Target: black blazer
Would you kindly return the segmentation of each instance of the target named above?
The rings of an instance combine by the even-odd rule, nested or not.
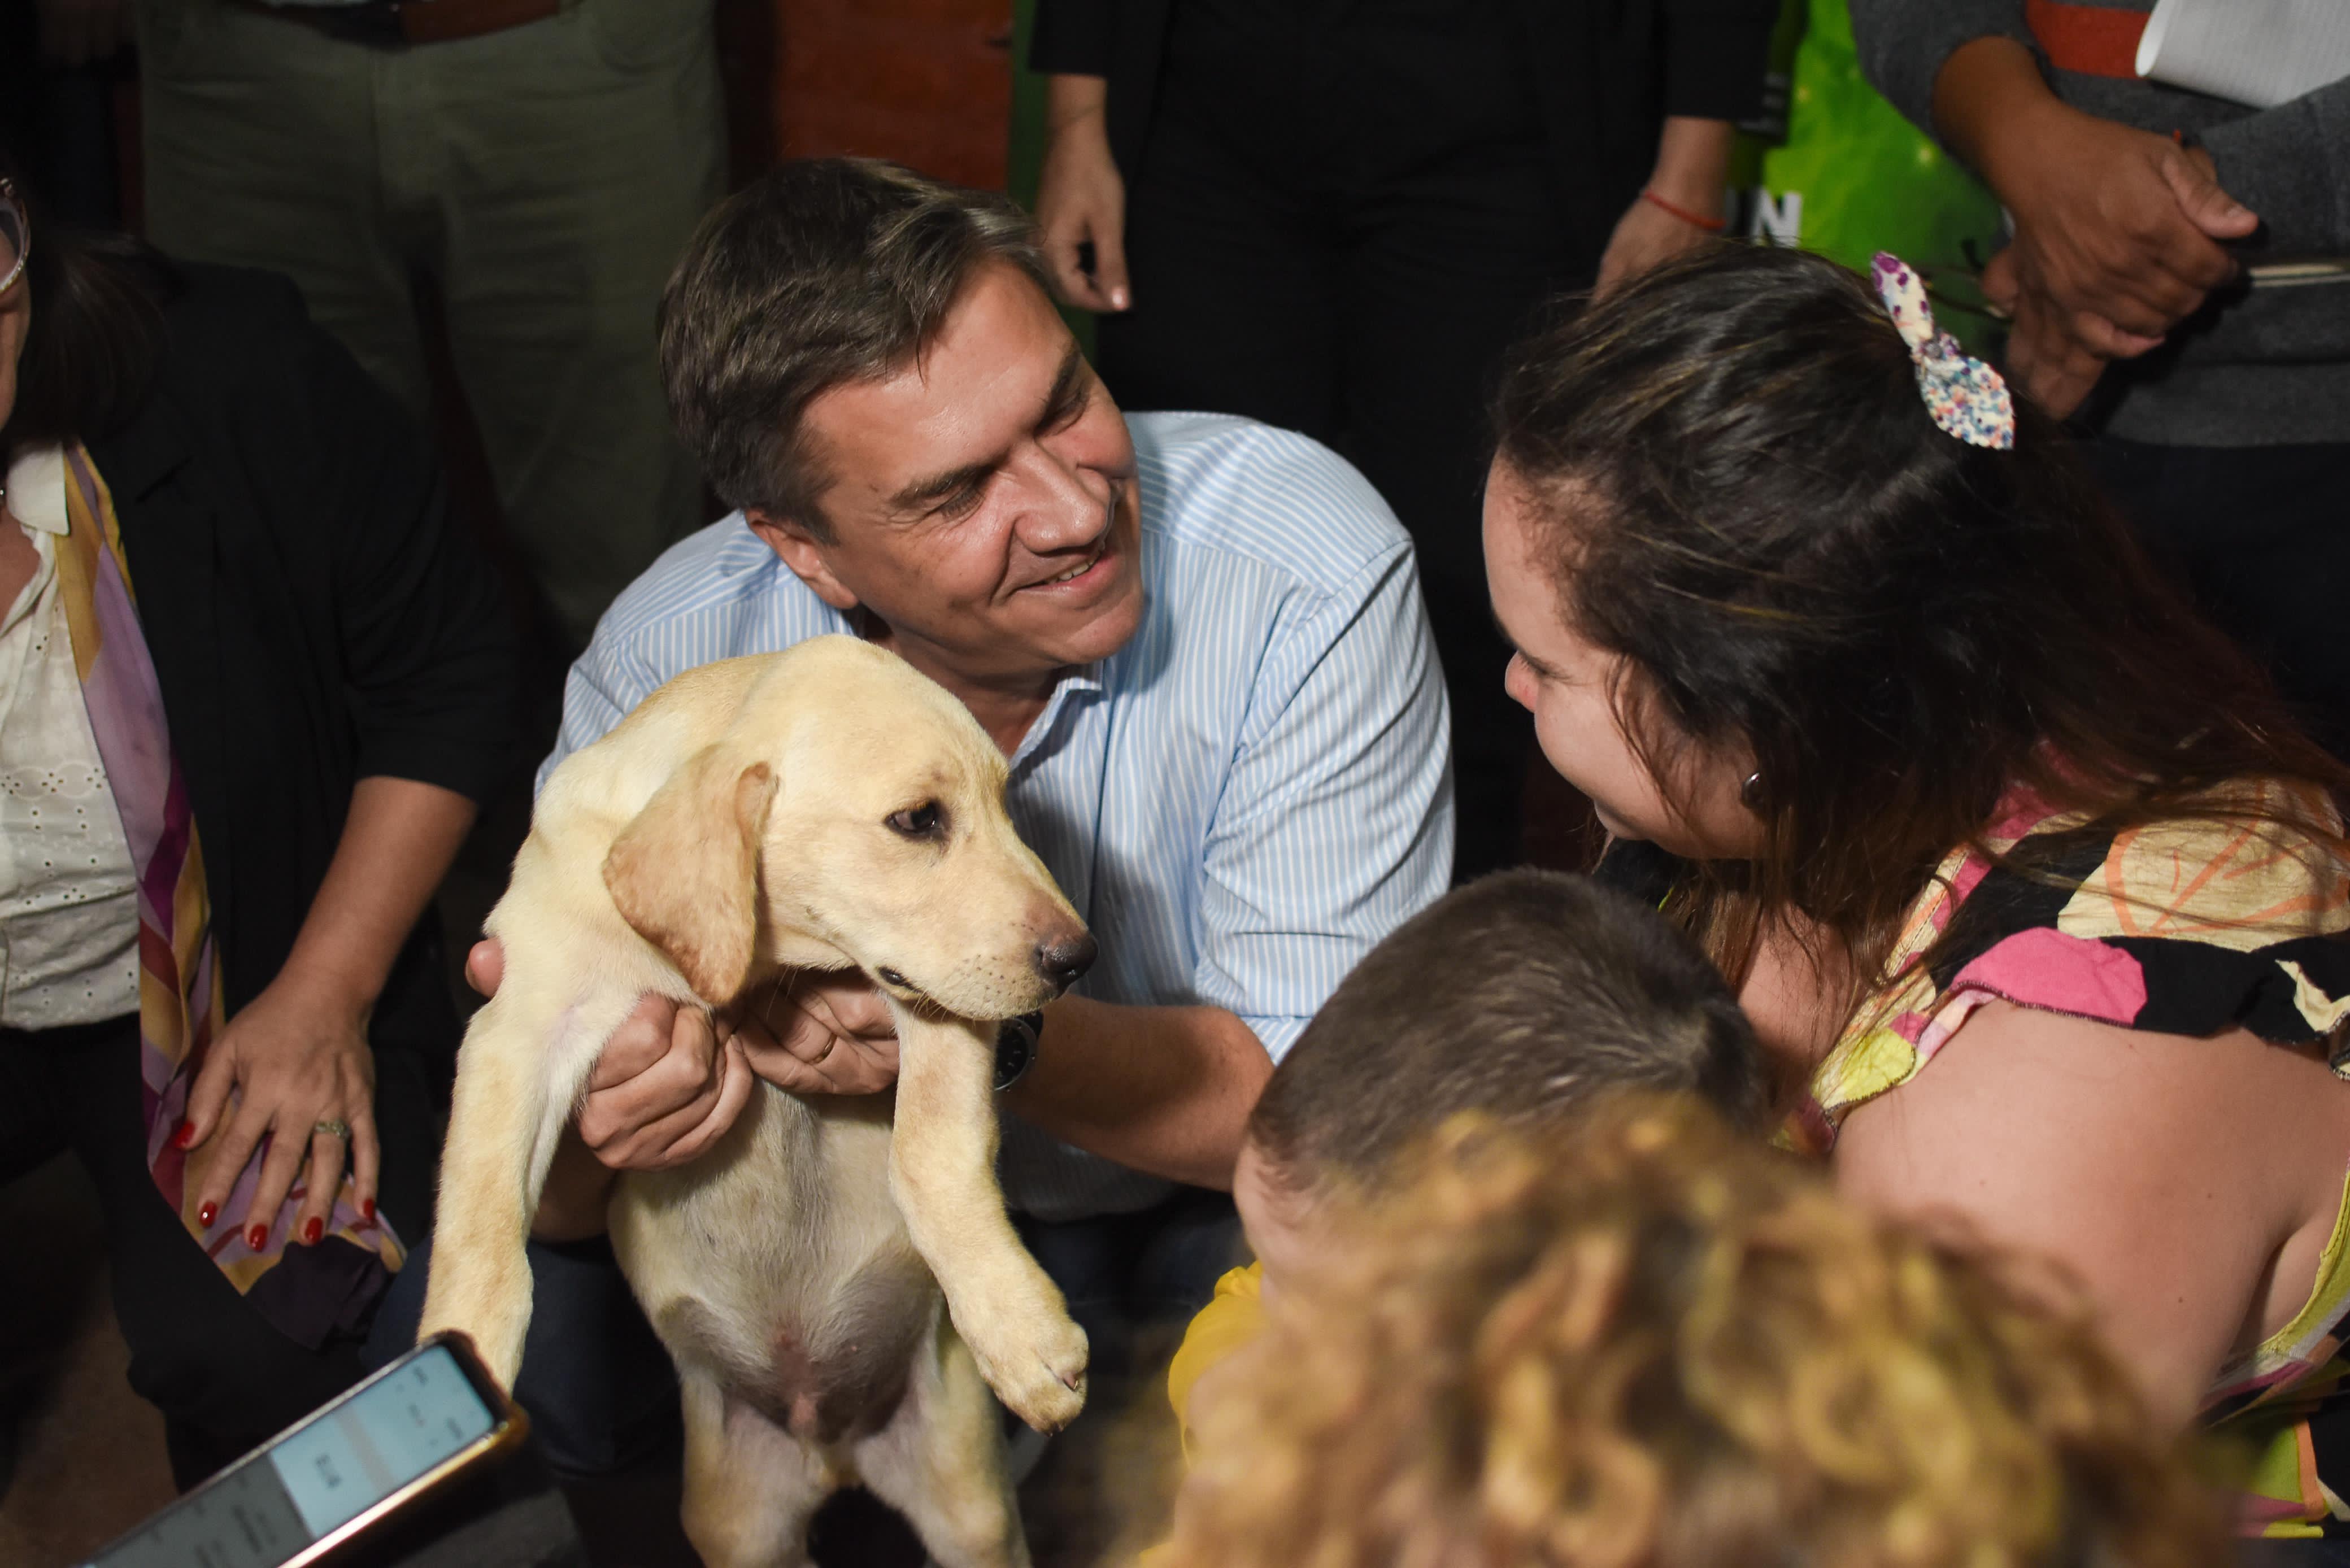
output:
[[[503,594],[484,558],[451,528],[437,466],[409,417],[307,313],[293,286],[273,274],[188,265],[165,309],[165,345],[151,391],[127,425],[86,443],[114,499],[140,615],[199,831],[230,1013],[248,1002],[280,970],[334,853],[358,778],[384,774],[424,781],[483,800],[518,762],[516,639]],[[400,957],[371,1019],[378,1046],[452,1052],[459,1028],[430,910]]]
[[[1781,0],[1513,0],[1534,61],[1551,181],[1569,244],[1586,271],[1592,270],[1617,220],[1640,190],[1652,168],[1662,119],[1670,115],[1739,120],[1755,119],[1762,109],[1767,54]],[[1039,72],[1102,76],[1108,79],[1107,128],[1114,157],[1130,180],[1149,134],[1172,0],[1036,0],[1029,64]]]

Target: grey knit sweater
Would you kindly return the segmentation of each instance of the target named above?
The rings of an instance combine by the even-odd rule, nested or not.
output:
[[[2097,407],[2113,396],[2105,428],[2118,436],[2167,444],[2227,447],[2350,441],[2350,279],[2288,286],[2263,283],[2226,290],[2152,355],[2109,368]],[[2235,249],[2249,264],[2350,256],[2350,78],[2262,111],[2160,84],[2054,70],[2043,56],[2043,71],[2062,100],[2088,113],[2158,133],[2187,130],[2210,150],[2222,187],[2262,218],[2262,230]],[[1871,82],[1908,118],[1932,135],[1931,99],[1935,78],[1952,51],[1974,38],[1996,35],[2033,45],[2022,0],[1849,0],[1861,63]],[[2150,13],[2153,0],[2101,0],[2110,9]]]

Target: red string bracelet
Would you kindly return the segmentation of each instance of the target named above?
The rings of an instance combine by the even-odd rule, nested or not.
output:
[[[1721,233],[1726,228],[1726,220],[1719,217],[1708,218],[1687,210],[1657,194],[1652,189],[1644,188],[1640,193],[1641,198],[1674,217],[1708,233]]]

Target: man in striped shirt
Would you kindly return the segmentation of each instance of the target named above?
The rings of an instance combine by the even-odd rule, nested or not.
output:
[[[1092,973],[1045,1012],[1032,1065],[1003,1095],[1006,1196],[1109,1366],[1101,1314],[1137,1301],[1170,1313],[1202,1301],[1232,1241],[1227,1189],[1243,1123],[1272,1065],[1360,954],[1448,886],[1452,833],[1445,701],[1405,534],[1367,482],[1309,439],[1219,415],[1120,416],[1049,301],[1028,218],[1004,199],[933,183],[888,165],[829,160],[784,166],[719,208],[682,261],[662,306],[662,357],[673,412],[718,492],[742,510],[673,547],[612,607],[570,677],[556,760],[602,735],[655,687],[691,666],[846,631],[889,647],[964,701],[1011,760],[1009,811],[1101,944]],[[896,1072],[887,1012],[862,979],[809,976],[753,1009],[769,1023],[719,1042],[699,1016],[651,1000],[606,1056],[541,1214],[544,1233],[594,1227],[608,1169],[691,1158],[730,1122],[753,1071],[796,1093],[858,1093],[885,1088]]]

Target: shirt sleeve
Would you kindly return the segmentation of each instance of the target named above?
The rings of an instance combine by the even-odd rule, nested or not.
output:
[[[1172,1410],[1179,1424],[1183,1455],[1187,1467],[1195,1460],[1195,1445],[1190,1414],[1191,1397],[1201,1376],[1263,1334],[1265,1318],[1262,1294],[1262,1263],[1253,1262],[1230,1270],[1218,1279],[1210,1303],[1193,1316],[1169,1366],[1167,1386]]]
[[[2220,187],[2261,216],[2264,228],[2260,260],[2338,255],[2350,245],[2350,78],[2345,78],[2270,109],[2206,130],[2200,139],[2212,156]]]
[[[534,784],[534,796],[543,789],[551,773],[566,757],[602,738],[664,680],[625,637],[608,637],[600,630],[567,675],[561,723],[555,748],[540,765]]]
[[[1776,0],[1669,0],[1663,14],[1664,109],[1666,115],[1735,121],[1755,118],[1763,107],[1770,44],[1781,9]]]
[[[1029,53],[1028,68],[1038,73],[1107,76],[1112,50],[1115,0],[1036,0]]]
[[[1850,0],[1850,13],[1858,58],[1866,78],[1903,116],[1939,143],[1931,113],[1934,84],[1943,65],[1956,49],[1981,36],[2007,37],[2034,47],[2021,0]]]
[[[520,702],[518,639],[501,587],[482,552],[452,523],[439,471],[413,422],[336,341],[305,319],[297,366],[318,483],[316,515],[332,528],[331,566],[336,630],[357,732],[359,776],[390,776],[429,783],[483,802],[522,762],[514,741]]]
[[[1399,545],[1368,564],[1346,589],[1308,608],[1286,632],[1277,628],[1254,683],[1239,749],[1206,839],[1197,995],[1240,1015],[1277,1062],[1346,972],[1382,937],[1444,891],[1451,877],[1453,818],[1447,706],[1409,546]]]

